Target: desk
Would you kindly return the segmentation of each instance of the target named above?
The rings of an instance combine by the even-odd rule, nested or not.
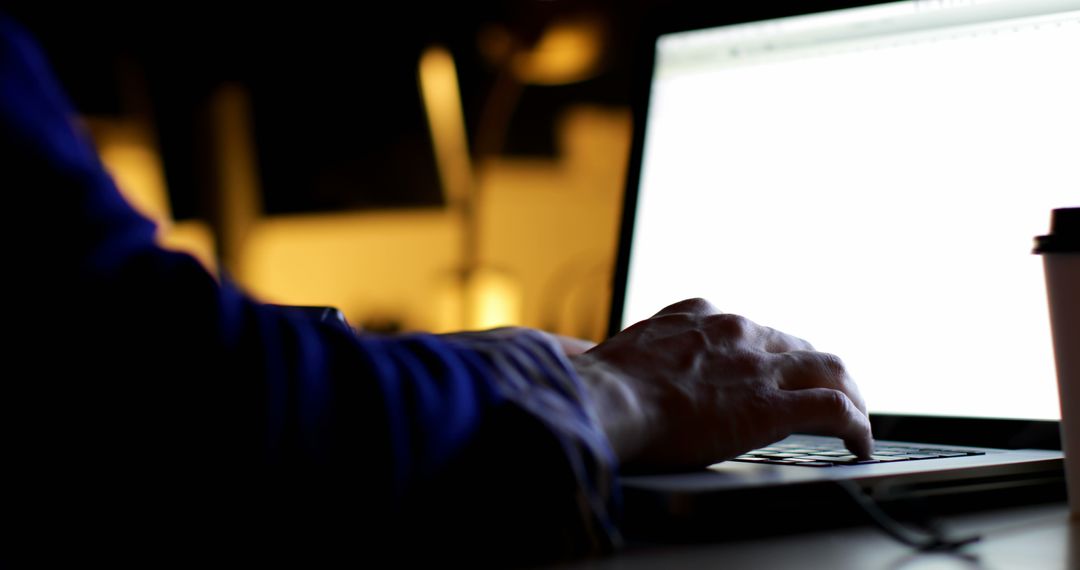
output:
[[[898,543],[872,526],[837,529],[783,536],[694,545],[631,545],[619,554],[605,559],[579,562],[560,567],[580,569],[670,569],[674,568],[874,570],[965,569],[1080,570],[1080,521],[1070,521],[1067,508],[1062,502],[1028,507],[1004,509],[942,518],[951,536],[982,535],[982,541],[963,548],[957,554],[919,553]]]

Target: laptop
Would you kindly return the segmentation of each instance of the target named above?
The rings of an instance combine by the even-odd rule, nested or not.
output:
[[[1080,0],[956,0],[883,3],[804,2],[798,15],[770,5],[742,8],[717,6],[718,14],[686,13],[659,20],[638,60],[644,64],[635,102],[635,128],[614,286],[610,328],[612,334],[680,299],[704,296],[720,309],[811,341],[815,349],[840,355],[865,397],[878,443],[872,463],[854,463],[835,438],[790,439],[698,472],[622,477],[628,527],[686,535],[737,510],[745,526],[747,507],[766,512],[761,523],[775,526],[779,512],[818,522],[835,511],[826,501],[840,480],[879,500],[961,496],[986,505],[1016,489],[1051,488],[1063,495],[1057,392],[1041,260],[1031,254],[1032,238],[1047,231],[1051,209],[1080,204]]]

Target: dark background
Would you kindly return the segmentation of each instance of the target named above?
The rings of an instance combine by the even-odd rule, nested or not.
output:
[[[257,150],[266,212],[271,214],[438,205],[441,197],[416,77],[420,53],[435,42],[450,48],[457,65],[467,128],[472,137],[492,90],[496,69],[479,54],[478,35],[487,25],[500,24],[525,42],[534,41],[546,24],[557,18],[587,13],[598,17],[606,31],[601,66],[593,78],[570,85],[525,87],[507,122],[499,155],[554,156],[554,120],[568,104],[630,105],[637,38],[645,27],[659,20],[708,18],[720,24],[853,5],[861,2],[756,2],[730,5],[668,0],[484,0],[465,2],[395,2],[342,5],[295,3],[276,8],[188,4],[8,3],[3,8],[37,35],[79,111],[87,115],[122,116],[142,108],[154,120],[175,218],[207,217],[206,150],[206,103],[215,88],[228,81],[247,86],[252,99]]]
[[[267,214],[439,204],[441,197],[415,73],[422,50],[435,42],[447,46],[456,59],[468,131],[473,133],[495,73],[476,48],[480,28],[497,21],[524,34],[536,34],[545,22],[561,14],[592,10],[613,23],[603,71],[593,79],[565,86],[524,89],[509,126],[502,152],[515,155],[551,156],[554,152],[553,124],[558,112],[571,101],[623,106],[629,103],[629,34],[644,7],[642,3],[592,2],[367,2],[342,8],[297,3],[278,8],[124,6],[31,4],[4,7],[36,35],[78,109],[88,115],[122,116],[146,101],[131,101],[124,86],[146,93],[159,137],[175,218],[203,217],[200,191],[206,140],[202,131],[207,98],[223,82],[240,82],[251,92],[261,177]]]

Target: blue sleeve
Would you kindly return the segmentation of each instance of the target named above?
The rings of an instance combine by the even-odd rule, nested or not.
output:
[[[251,300],[225,280],[218,281],[189,256],[161,250],[154,242],[155,227],[127,206],[87,142],[35,44],[13,23],[0,14],[0,188],[17,223],[8,264],[16,269],[8,316],[19,367],[8,366],[0,398],[7,480],[2,517],[19,528],[28,545],[41,536],[83,555],[170,549],[190,554],[204,548],[310,560],[393,550],[399,555],[527,560],[607,551],[619,541],[613,522],[615,459],[588,404],[586,391],[563,355],[543,333],[518,328],[468,334],[385,337],[362,335]]]

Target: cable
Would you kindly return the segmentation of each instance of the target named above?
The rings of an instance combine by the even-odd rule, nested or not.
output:
[[[865,494],[859,486],[852,481],[846,480],[837,480],[836,482],[870,518],[881,530],[899,542],[923,552],[951,552],[980,540],[982,536],[976,535],[958,539],[949,539],[934,529],[906,526],[895,519],[884,511],[872,498]]]

